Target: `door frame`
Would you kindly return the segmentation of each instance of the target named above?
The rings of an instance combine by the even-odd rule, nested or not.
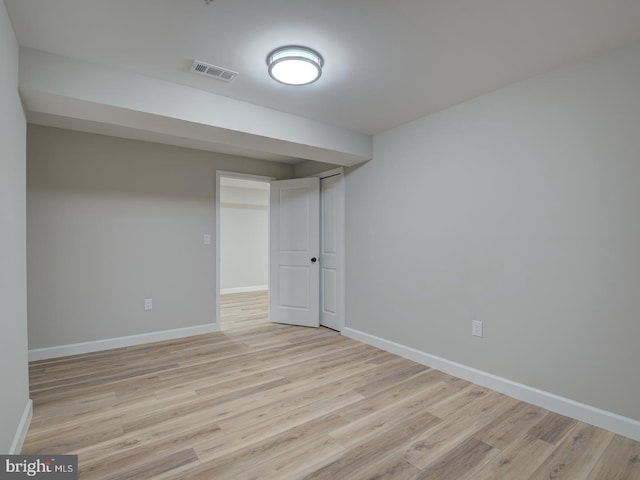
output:
[[[338,198],[340,202],[338,209],[341,215],[341,218],[338,226],[341,231],[338,232],[339,241],[339,245],[342,251],[341,260],[341,270],[339,274],[339,278],[341,286],[338,293],[340,297],[339,315],[342,320],[340,331],[346,327],[346,192],[346,183],[344,167],[340,167],[311,175],[310,176],[320,177],[320,179],[336,175],[342,175],[342,180],[340,183]],[[221,323],[220,322],[220,177],[242,178],[257,181],[270,182],[276,180],[276,177],[220,170],[216,170],[215,193],[215,283],[216,287],[215,296],[215,320],[216,330],[220,330]]]
[[[221,209],[220,200],[220,183],[222,177],[243,179],[269,183],[277,178],[275,177],[235,172],[219,170],[216,170],[215,191],[215,283],[216,287],[215,296],[215,322],[217,331],[221,331],[220,304],[220,264],[221,260],[220,239],[220,213]]]

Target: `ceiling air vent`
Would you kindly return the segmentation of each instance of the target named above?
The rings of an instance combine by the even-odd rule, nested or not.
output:
[[[212,77],[225,82],[231,82],[239,73],[234,71],[199,61],[195,60],[191,66],[190,71],[196,73]]]

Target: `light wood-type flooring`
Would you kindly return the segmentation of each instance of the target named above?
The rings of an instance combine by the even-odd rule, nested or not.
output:
[[[34,417],[22,453],[79,454],[79,479],[194,479],[211,480],[234,479],[349,479],[538,480],[557,479],[586,480],[640,479],[640,443],[511,398],[344,337],[333,331],[271,324],[266,321],[266,294],[223,295],[223,332],[196,337],[32,363],[30,370]]]

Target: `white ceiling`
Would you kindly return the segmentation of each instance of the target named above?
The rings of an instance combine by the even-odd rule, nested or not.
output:
[[[640,41],[640,0],[214,0],[209,6],[202,0],[4,0],[20,45],[153,77],[329,124],[350,131],[371,135],[526,78],[605,51]],[[272,49],[287,44],[302,44],[318,50],[325,57],[325,70],[320,80],[311,86],[291,87],[275,83],[267,74],[265,58]],[[187,72],[194,58],[240,72],[239,78],[228,84]]]

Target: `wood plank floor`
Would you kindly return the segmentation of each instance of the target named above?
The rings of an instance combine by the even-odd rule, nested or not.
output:
[[[78,454],[80,479],[332,479],[360,479],[533,480],[550,479],[623,480],[640,479],[640,443],[530,405],[360,343],[326,329],[295,328],[266,321],[266,293],[223,295],[223,332],[147,345],[31,363],[30,369],[34,416],[22,453]]]

